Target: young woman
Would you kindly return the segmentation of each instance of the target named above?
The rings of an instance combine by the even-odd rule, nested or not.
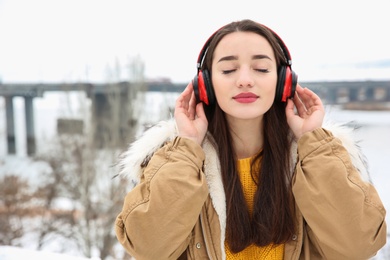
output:
[[[116,227],[117,239],[135,259],[367,259],[374,255],[386,242],[385,210],[375,189],[365,178],[366,171],[360,152],[341,128],[323,126],[324,110],[321,100],[315,93],[297,84],[297,76],[291,69],[291,59],[287,48],[277,34],[265,26],[249,20],[243,20],[225,25],[211,36],[201,51],[198,61],[198,71],[194,79],[181,94],[176,101],[174,120],[162,122],[150,129],[125,152],[121,162],[121,175],[131,178],[135,186],[126,196],[122,212],[117,216]]]

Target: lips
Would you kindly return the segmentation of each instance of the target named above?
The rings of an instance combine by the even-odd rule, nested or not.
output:
[[[240,103],[251,103],[256,101],[259,97],[260,96],[253,94],[255,93],[248,92],[246,93],[241,93],[233,97],[234,100]]]

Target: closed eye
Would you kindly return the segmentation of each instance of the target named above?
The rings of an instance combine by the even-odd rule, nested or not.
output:
[[[231,69],[233,70],[224,70],[223,69],[222,74],[229,74],[235,71],[235,69]]]
[[[267,69],[255,69],[256,71],[264,73],[268,73],[271,72]]]

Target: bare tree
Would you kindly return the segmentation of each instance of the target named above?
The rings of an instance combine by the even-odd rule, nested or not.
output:
[[[27,217],[34,220],[32,230],[36,239],[38,249],[44,249],[49,246],[53,238],[65,241],[63,251],[67,251],[69,243],[85,256],[90,257],[99,257],[103,259],[127,259],[131,258],[118,243],[114,231],[115,220],[123,205],[123,201],[128,187],[126,180],[114,177],[118,171],[116,164],[120,154],[135,137],[141,127],[139,117],[143,110],[146,86],[144,79],[144,65],[140,57],[129,60],[128,71],[129,82],[121,81],[120,65],[117,61],[113,69],[107,68],[108,83],[99,89],[95,88],[90,102],[85,102],[85,98],[79,98],[82,115],[77,115],[83,119],[65,118],[58,121],[59,134],[50,143],[46,143],[46,149],[41,149],[34,159],[47,165],[47,169],[39,173],[40,184],[32,189],[29,183],[16,177],[4,178],[0,184],[0,244],[17,245],[19,240],[26,232],[23,222]],[[64,109],[74,109],[68,97],[64,103]],[[170,113],[160,111],[162,116]],[[74,111],[66,114],[75,115]]]
[[[29,202],[29,216],[34,218],[36,225],[33,231],[37,241],[37,249],[43,249],[49,245],[54,237],[66,241],[66,245],[72,244],[86,257],[98,256],[102,259],[131,259],[118,244],[114,231],[114,225],[116,216],[121,209],[128,184],[124,179],[113,178],[117,172],[116,165],[119,155],[123,149],[133,138],[138,129],[137,106],[144,103],[139,101],[143,96],[140,92],[145,91],[145,85],[143,79],[143,64],[141,60],[134,60],[130,65],[130,73],[134,80],[130,83],[117,80],[120,76],[117,64],[111,75],[112,79],[104,89],[95,89],[95,93],[92,97],[91,113],[80,117],[89,119],[82,124],[78,120],[66,118],[59,123],[62,130],[46,148],[41,150],[34,159],[41,162],[45,162],[50,170],[40,173],[40,185],[32,191],[26,188],[29,184],[15,177],[3,179],[0,185],[0,225],[1,231],[0,240],[1,244],[15,245],[18,238],[25,234],[23,220],[26,216],[26,209],[21,214],[21,209],[26,208],[23,201]],[[72,104],[65,104],[65,108],[72,109]],[[84,101],[84,105],[91,104]],[[33,215],[32,209],[36,210]]]
[[[11,174],[3,177],[0,181],[0,244],[7,245],[19,245],[19,239],[23,236],[25,229],[22,220],[24,217],[28,216],[28,209],[27,205],[29,200],[31,199],[33,195],[30,190],[28,182],[17,176]]]

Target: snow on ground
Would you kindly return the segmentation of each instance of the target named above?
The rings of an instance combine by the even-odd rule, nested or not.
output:
[[[7,246],[0,246],[0,260],[12,260],[29,259],[52,260],[84,260],[89,259],[91,258],[80,257],[57,253],[42,251],[38,251],[22,248]],[[99,258],[95,258],[93,259],[97,259]]]

